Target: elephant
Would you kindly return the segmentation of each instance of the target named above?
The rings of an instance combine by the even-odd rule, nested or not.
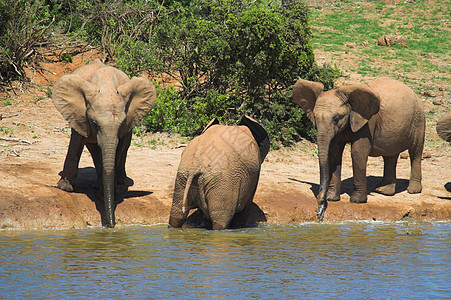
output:
[[[302,79],[298,80],[293,87],[293,99],[303,110],[317,130],[318,155],[320,174],[320,185],[317,197],[318,204],[317,213],[318,220],[322,222],[328,201],[340,201],[342,157],[343,151],[346,143],[350,143],[353,172],[353,182],[354,190],[350,198],[351,203],[367,203],[366,170],[367,161],[369,156],[382,156],[384,160],[383,178],[375,192],[387,195],[394,195],[396,183],[396,167],[398,155],[407,148],[410,156],[411,168],[409,185],[407,189],[408,193],[420,193],[422,189],[421,163],[425,133],[425,118],[421,101],[411,89],[401,82],[388,78],[379,78],[368,84],[359,84],[347,85],[331,90],[323,92],[323,84]]]
[[[441,138],[447,142],[451,142],[451,112],[447,112],[438,119],[436,126],[436,130],[438,134]]]
[[[128,149],[131,143],[132,130],[137,124],[154,106],[156,99],[156,90],[151,81],[143,77],[135,77],[131,79],[123,72],[96,59],[71,73],[63,76],[56,81],[53,92],[53,103],[57,109],[69,123],[71,127],[71,135],[68,149],[60,179],[56,187],[69,192],[74,191],[73,185],[78,173],[78,164],[85,144],[93,159],[99,184],[103,193],[106,222],[102,221],[103,225],[110,228],[115,226],[115,195],[117,187],[131,181],[126,175],[125,164]]]
[[[181,227],[185,223],[190,209],[199,208],[211,225],[212,230],[222,230],[227,228],[235,214],[245,210],[252,202],[258,183],[261,165],[269,150],[270,144],[268,135],[264,128],[250,117],[244,115],[237,126],[222,126],[216,118],[209,123],[200,135],[192,140],[183,151],[175,180],[173,199],[168,226],[175,228]]]

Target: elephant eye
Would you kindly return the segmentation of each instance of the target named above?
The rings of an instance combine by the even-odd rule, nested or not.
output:
[[[338,123],[340,119],[341,119],[339,115],[335,115],[333,118],[333,122],[336,123]]]

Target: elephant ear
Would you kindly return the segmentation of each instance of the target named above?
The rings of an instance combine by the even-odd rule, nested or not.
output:
[[[208,123],[204,129],[203,128],[202,134],[209,128],[214,125],[216,125],[220,124],[218,119],[216,118],[213,119]]]
[[[379,112],[380,106],[380,97],[378,93],[367,85],[365,84],[357,84],[355,85],[349,85],[341,87],[336,90],[340,93],[344,94],[345,98],[347,98],[348,102],[351,106],[350,119],[350,126],[352,131],[356,132],[362,128],[368,121],[371,117]]]
[[[439,136],[444,140],[448,142],[451,142],[451,112],[449,112],[445,114],[437,121],[436,130]]]
[[[250,130],[259,147],[260,151],[260,161],[262,164],[270,148],[270,143],[268,134],[264,128],[255,120],[247,116],[243,116],[238,125],[242,125],[247,126]]]
[[[299,105],[313,124],[315,124],[315,121],[313,111],[317,99],[322,92],[324,87],[322,83],[318,82],[308,81],[303,79],[299,79],[293,87],[293,91],[292,96],[295,103]]]
[[[72,128],[84,137],[88,137],[89,133],[89,126],[86,115],[86,102],[94,96],[97,90],[95,85],[75,74],[71,74],[69,75],[65,75],[58,79],[54,86],[53,93],[53,103],[57,109],[69,123]]]
[[[126,83],[118,87],[117,90],[122,97],[126,100],[126,127],[127,131],[131,130],[134,127],[141,121],[143,117],[147,115],[150,110],[152,109],[155,104],[156,100],[156,90],[152,82],[146,78],[142,77],[135,77]]]

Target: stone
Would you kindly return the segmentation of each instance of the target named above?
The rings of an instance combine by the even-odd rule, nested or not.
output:
[[[425,90],[424,92],[423,90],[423,95],[424,95],[428,97],[436,97],[435,93],[434,92],[429,90]]]
[[[378,38],[377,43],[380,46],[386,46],[390,47],[395,44],[397,43],[402,46],[405,47],[407,47],[407,42],[405,36],[401,35],[398,35],[390,34],[388,35],[382,35],[382,36]]]
[[[441,99],[437,98],[434,98],[432,101],[433,104],[439,106],[437,105],[442,105],[442,103]]]
[[[428,151],[424,151],[423,154],[423,159],[427,159],[432,157],[432,154]]]

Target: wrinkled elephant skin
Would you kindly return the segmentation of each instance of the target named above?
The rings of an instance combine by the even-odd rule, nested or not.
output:
[[[451,143],[451,112],[447,112],[449,113],[446,113],[437,120],[436,130],[439,136],[444,140]]]
[[[175,182],[173,201],[170,214],[169,225],[173,227],[180,227],[185,223],[190,209],[199,208],[207,220],[211,222],[211,229],[218,230],[228,228],[233,217],[238,213],[248,208],[252,201],[256,190],[260,172],[260,166],[269,150],[269,139],[265,130],[255,121],[245,116],[237,126],[223,126],[215,119],[210,122],[201,135],[192,140],[183,151]]]
[[[340,201],[342,153],[346,143],[351,143],[351,153],[353,169],[353,178],[354,190],[349,201],[355,203],[367,203],[366,168],[368,156],[382,156],[384,160],[384,173],[382,181],[376,191],[385,195],[395,195],[397,157],[401,152],[408,149],[411,161],[411,172],[408,193],[418,193],[422,191],[421,178],[421,163],[425,132],[425,119],[421,101],[410,88],[398,81],[388,78],[380,78],[368,84],[359,84],[343,86],[337,89],[323,92],[323,87],[321,83],[299,79],[293,88],[293,100],[301,107],[317,129],[318,151],[320,174],[320,189],[317,197],[318,203],[317,217],[322,221],[328,201]]]
[[[148,79],[141,77],[135,77],[130,80],[126,74],[115,68],[103,64],[100,60],[96,59],[90,63],[79,68],[71,74],[62,76],[55,84],[53,94],[53,104],[69,123],[72,129],[70,141],[61,177],[57,187],[70,192],[74,190],[73,185],[78,173],[78,163],[85,144],[90,152],[94,162],[100,187],[103,192],[103,198],[105,206],[105,220],[101,221],[105,227],[115,227],[115,201],[116,185],[126,183],[125,161],[128,149],[130,145],[133,127],[148,113],[155,103],[156,93],[154,86]]]

